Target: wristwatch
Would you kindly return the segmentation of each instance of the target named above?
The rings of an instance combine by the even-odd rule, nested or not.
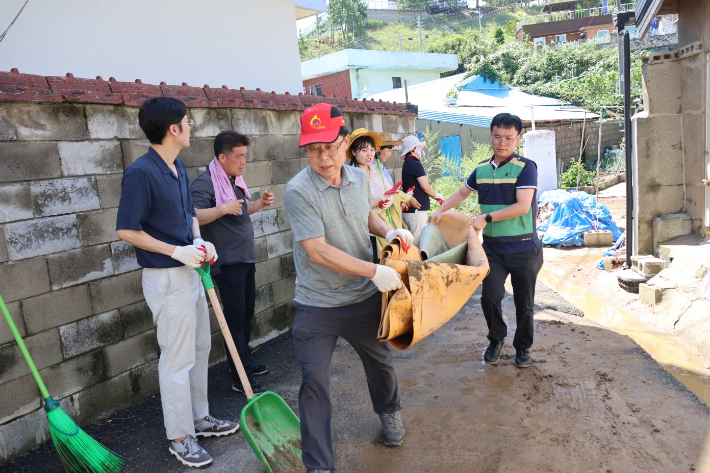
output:
[[[493,221],[490,213],[487,213],[485,216],[485,220],[487,223],[491,223]]]

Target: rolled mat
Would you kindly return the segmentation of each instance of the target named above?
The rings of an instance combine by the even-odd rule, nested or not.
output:
[[[449,210],[442,217],[437,226],[438,231],[427,230],[422,232],[421,248],[435,248],[434,252],[441,252],[433,258],[457,258],[466,247],[464,264],[430,261],[422,261],[419,249],[412,247],[405,253],[397,240],[383,249],[381,263],[394,268],[402,276],[403,288],[383,294],[382,315],[378,335],[379,340],[386,341],[396,350],[405,350],[440,328],[460,310],[489,272],[488,262],[476,232],[470,225],[473,219]],[[427,234],[438,241],[430,243]],[[441,244],[440,237],[446,244]]]

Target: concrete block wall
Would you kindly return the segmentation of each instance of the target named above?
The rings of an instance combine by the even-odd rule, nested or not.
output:
[[[158,391],[157,366],[159,354],[152,317],[142,295],[141,274],[132,247],[116,238],[115,222],[123,170],[146,151],[148,144],[137,124],[137,106],[90,103],[42,103],[8,100],[0,85],[0,291],[51,394],[62,403],[62,408],[82,425],[143,399]],[[252,342],[258,343],[288,329],[293,322],[290,302],[294,295],[295,277],[290,226],[284,209],[283,192],[286,182],[308,164],[304,153],[298,146],[300,111],[257,108],[189,107],[188,114],[196,123],[190,147],[180,154],[193,180],[213,158],[213,137],[221,130],[237,130],[254,138],[244,176],[255,200],[266,188],[277,196],[274,207],[253,215],[257,252],[257,303]],[[38,445],[49,438],[40,394],[4,321],[0,326],[0,464]],[[375,113],[366,111],[344,113],[350,129],[359,127],[390,132],[399,138],[416,131],[412,114]],[[220,332],[212,316],[213,345],[211,363],[224,359]],[[398,155],[387,162],[396,176],[400,174]]]

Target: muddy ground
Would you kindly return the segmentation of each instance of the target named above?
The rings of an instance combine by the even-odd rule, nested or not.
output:
[[[555,292],[539,284],[532,367],[520,370],[513,365],[513,347],[507,344],[497,367],[482,363],[482,353],[487,345],[485,323],[480,310],[480,290],[475,294],[461,312],[439,331],[405,352],[395,352],[407,436],[402,447],[394,449],[383,447],[379,421],[370,406],[364,373],[355,352],[344,342],[337,345],[332,371],[333,426],[338,472],[349,472],[649,472],[710,471],[708,431],[710,418],[708,408],[626,336],[619,335],[583,318],[579,310],[566,303]],[[91,435],[129,459],[125,472],[163,472],[188,471],[168,454],[158,395],[86,429]],[[268,363],[272,372],[261,380],[296,410],[300,374],[294,357],[289,333],[260,346],[256,354],[259,360]],[[213,456],[212,472],[263,472],[242,434],[200,441]],[[225,362],[210,370],[210,402],[213,415],[237,419],[245,398],[231,391]],[[45,446],[0,468],[0,472],[62,472],[53,448]],[[504,301],[508,320],[515,320],[511,296]]]

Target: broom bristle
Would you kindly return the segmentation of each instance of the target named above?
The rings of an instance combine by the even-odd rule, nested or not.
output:
[[[61,408],[55,408],[47,414],[52,439],[56,449],[67,472],[72,473],[116,473],[120,472],[125,463],[125,459],[105,447],[83,431]]]

